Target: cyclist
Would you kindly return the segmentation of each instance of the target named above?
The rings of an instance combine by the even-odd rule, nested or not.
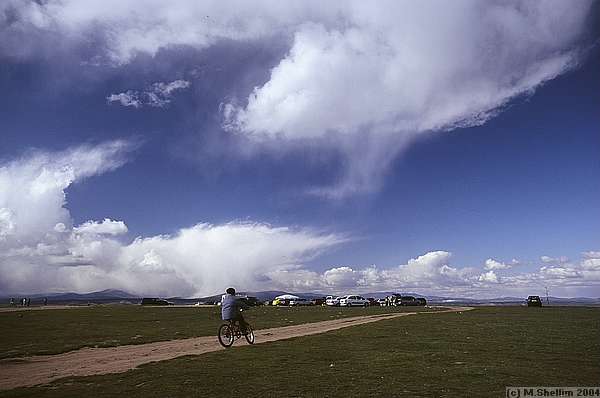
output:
[[[226,290],[226,294],[222,296],[221,305],[222,315],[222,319],[226,321],[237,321],[240,327],[242,334],[247,335],[247,324],[244,319],[240,311],[242,309],[248,309],[249,307],[244,301],[234,295],[236,292],[234,288],[231,287]]]

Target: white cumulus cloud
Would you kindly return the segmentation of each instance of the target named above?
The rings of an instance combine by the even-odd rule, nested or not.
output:
[[[584,258],[582,262],[581,261],[581,266],[585,271],[600,272],[600,252],[596,251],[590,251],[582,253]]]
[[[540,268],[540,273],[545,276],[551,279],[558,278],[558,279],[567,278],[576,278],[580,277],[580,273],[576,269],[571,267],[549,266],[544,266]]]
[[[492,270],[489,271],[484,273],[482,273],[478,278],[478,280],[482,282],[496,283],[498,282],[498,278],[494,271]]]
[[[73,183],[84,180],[85,178],[111,171],[123,165],[127,160],[127,155],[136,145],[119,139],[94,146],[88,145],[79,146],[57,153],[33,152],[26,156],[0,165],[0,245],[10,248],[14,245],[30,245],[52,238],[56,233],[55,226],[60,223],[66,226],[72,225],[68,210],[64,209],[65,199],[65,190]]]
[[[124,221],[107,218],[101,221],[91,220],[75,227],[66,204],[66,190],[71,184],[122,166],[127,160],[127,155],[136,145],[125,141],[113,141],[94,146],[80,146],[56,153],[37,152],[0,165],[0,292],[20,292],[68,290],[83,291],[118,288],[141,294],[178,295],[196,295],[213,294],[222,290],[225,285],[268,287],[270,283],[269,273],[296,269],[325,250],[346,240],[343,236],[300,228],[274,227],[266,224],[234,222],[221,225],[200,224],[180,229],[175,235],[162,235],[126,241],[123,235],[129,231]]]
[[[484,269],[489,270],[504,270],[509,269],[514,265],[518,264],[518,260],[513,260],[510,264],[504,263],[491,258],[490,258],[485,261]]]
[[[88,221],[72,229],[76,233],[80,233],[112,235],[119,235],[124,234],[128,232],[128,228],[123,221],[116,221],[106,218],[102,222],[94,221]],[[64,224],[60,224],[63,226],[58,228],[64,230]]]
[[[429,252],[398,265],[386,266],[337,265],[316,273],[308,264],[318,260],[320,254],[348,241],[345,234],[322,232],[300,227],[278,227],[256,222],[234,222],[217,225],[201,223],[180,229],[171,235],[160,235],[127,240],[128,228],[124,221],[107,218],[100,221],[90,220],[74,226],[66,202],[66,189],[72,184],[122,166],[136,145],[125,141],[112,141],[94,146],[85,145],[54,153],[38,151],[0,165],[0,293],[64,291],[68,290],[84,292],[109,288],[118,288],[142,295],[147,294],[169,296],[200,296],[214,294],[231,285],[246,290],[265,290],[278,289],[299,292],[311,291],[329,293],[388,291],[411,291],[442,295],[504,295],[507,290],[523,294],[537,286],[549,286],[553,289],[595,289],[600,287],[600,256],[598,251],[583,252],[580,263],[547,261],[537,271],[498,276],[495,271],[506,269],[508,265],[489,258],[482,269],[456,266],[451,263],[451,253],[441,250]],[[511,266],[519,262],[513,259]]]
[[[371,189],[392,158],[389,147],[396,155],[411,137],[420,133],[483,124],[516,96],[532,93],[538,86],[568,70],[577,63],[579,54],[575,41],[584,28],[588,5],[550,2],[522,2],[488,3],[461,1],[449,3],[354,3],[345,14],[347,24],[342,27],[310,22],[297,27],[290,53],[271,71],[269,82],[255,88],[242,106],[231,104],[225,107],[225,125],[260,140],[272,138],[299,140],[338,136],[338,141],[368,140],[369,146],[346,146],[349,163],[359,163],[361,167],[348,167],[345,179],[335,188],[319,192],[336,197]]]
[[[356,283],[359,278],[359,273],[354,271],[351,267],[343,267],[333,268],[325,271],[323,276],[325,281],[327,285],[338,288],[351,287],[355,287]]]

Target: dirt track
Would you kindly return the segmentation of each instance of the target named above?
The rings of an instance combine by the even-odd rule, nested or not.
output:
[[[146,363],[167,360],[186,355],[197,355],[224,349],[219,344],[215,336],[202,337],[167,341],[136,345],[128,345],[106,348],[86,348],[61,354],[0,360],[0,389],[4,390],[47,383],[58,378],[124,372]],[[296,337],[317,334],[348,327],[415,314],[415,312],[405,312],[347,318],[255,331],[256,344]],[[419,314],[434,314],[446,312],[458,312],[470,310],[470,307],[453,307],[446,310],[431,312],[424,312]],[[234,345],[246,345],[245,339],[240,339]]]

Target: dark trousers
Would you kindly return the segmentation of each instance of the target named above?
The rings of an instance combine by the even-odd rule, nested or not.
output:
[[[242,334],[246,334],[247,328],[247,323],[241,314],[242,313],[238,313],[234,318],[230,319],[231,322],[238,322]]]

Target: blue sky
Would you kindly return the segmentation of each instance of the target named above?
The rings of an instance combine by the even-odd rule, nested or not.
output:
[[[277,288],[286,290],[331,292],[392,290],[476,296],[538,293],[547,284],[557,296],[600,295],[600,85],[597,19],[591,17],[593,8],[571,11],[557,36],[544,36],[555,15],[540,3],[529,31],[503,16],[495,22],[509,30],[506,38],[490,38],[491,53],[476,54],[482,43],[456,48],[456,56],[476,56],[469,65],[453,60],[443,65],[423,48],[438,37],[419,26],[398,30],[382,21],[382,38],[395,53],[390,59],[364,50],[345,54],[346,48],[369,38],[369,25],[351,13],[344,17],[356,24],[356,32],[339,27],[326,16],[312,17],[309,28],[303,18],[261,3],[277,22],[266,34],[242,30],[203,42],[195,36],[186,44],[159,37],[149,51],[147,42],[130,34],[130,27],[96,5],[87,15],[72,2],[45,10],[52,23],[40,23],[35,16],[43,6],[10,4],[4,7],[6,37],[0,39],[0,109],[0,168],[0,236],[6,255],[0,258],[2,292],[89,290],[117,287],[136,292],[169,295],[214,294],[231,283],[243,290]],[[416,72],[403,61],[395,65],[405,46],[412,46],[418,60],[432,61]],[[463,21],[448,14],[449,32],[460,38]],[[158,15],[143,10],[140,21],[151,33]],[[464,1],[465,10],[488,18],[488,10]],[[85,31],[77,25],[91,17],[98,22],[97,30]],[[534,37],[520,48],[509,40],[513,34]],[[417,15],[444,14],[441,6],[414,10]],[[178,7],[217,16],[222,10],[197,10],[185,1]],[[42,197],[31,196],[41,177],[46,178]],[[407,33],[424,36],[423,43],[402,42]],[[123,30],[116,41],[104,25]],[[124,12],[141,12],[124,4]]]

